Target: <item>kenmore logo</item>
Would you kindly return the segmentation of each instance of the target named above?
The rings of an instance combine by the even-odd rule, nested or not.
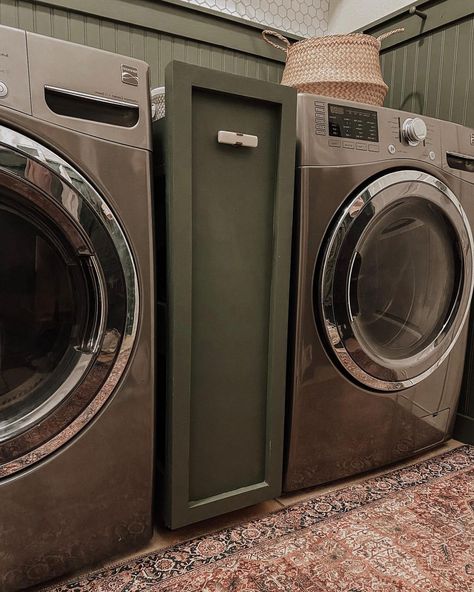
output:
[[[121,67],[121,78],[123,83],[135,86],[138,86],[139,80],[138,73],[138,69],[135,67],[129,66],[122,64]]]

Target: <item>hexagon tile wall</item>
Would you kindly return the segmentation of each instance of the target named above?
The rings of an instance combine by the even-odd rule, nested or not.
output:
[[[304,37],[327,35],[328,24],[329,0],[186,0],[187,2],[234,16],[256,22],[269,28],[273,28]]]

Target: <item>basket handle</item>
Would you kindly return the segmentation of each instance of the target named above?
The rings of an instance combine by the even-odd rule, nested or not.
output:
[[[262,35],[263,39],[269,44],[275,48],[287,53],[290,46],[290,41],[285,37],[279,33],[271,30],[263,30]],[[267,36],[273,36],[277,38],[287,46],[285,47],[267,38]]]
[[[404,28],[397,28],[397,29],[386,32],[377,37],[377,40],[380,42],[394,34],[402,32],[406,31],[405,30]]]

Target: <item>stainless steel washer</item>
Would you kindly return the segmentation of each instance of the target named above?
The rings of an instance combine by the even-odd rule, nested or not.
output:
[[[5,92],[0,92],[0,415],[0,591],[20,590],[139,545],[151,537],[154,416],[154,300],[150,169],[151,157],[148,66],[143,62],[1,26],[0,71]],[[137,84],[123,77],[124,67]]]

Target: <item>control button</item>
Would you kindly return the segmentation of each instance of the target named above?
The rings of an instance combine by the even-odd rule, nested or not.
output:
[[[430,160],[435,160],[436,156],[435,152],[430,150],[429,155]]]
[[[315,130],[316,135],[326,135],[326,131],[325,128],[320,128],[316,127]]]
[[[340,147],[341,145],[341,141],[337,139],[329,139],[328,141],[328,145],[332,147]]]
[[[390,144],[387,149],[390,154],[395,154],[396,150],[395,146],[392,144]]]
[[[368,150],[372,152],[379,152],[379,145],[377,144],[369,144],[368,146]]]
[[[8,92],[8,88],[6,84],[5,83],[0,81],[0,97],[4,97],[7,96]]]
[[[346,141],[343,142],[343,147],[349,149],[354,149],[354,142]]]
[[[356,143],[356,149],[358,150],[367,151],[367,145],[364,143],[358,143],[360,142]]]

